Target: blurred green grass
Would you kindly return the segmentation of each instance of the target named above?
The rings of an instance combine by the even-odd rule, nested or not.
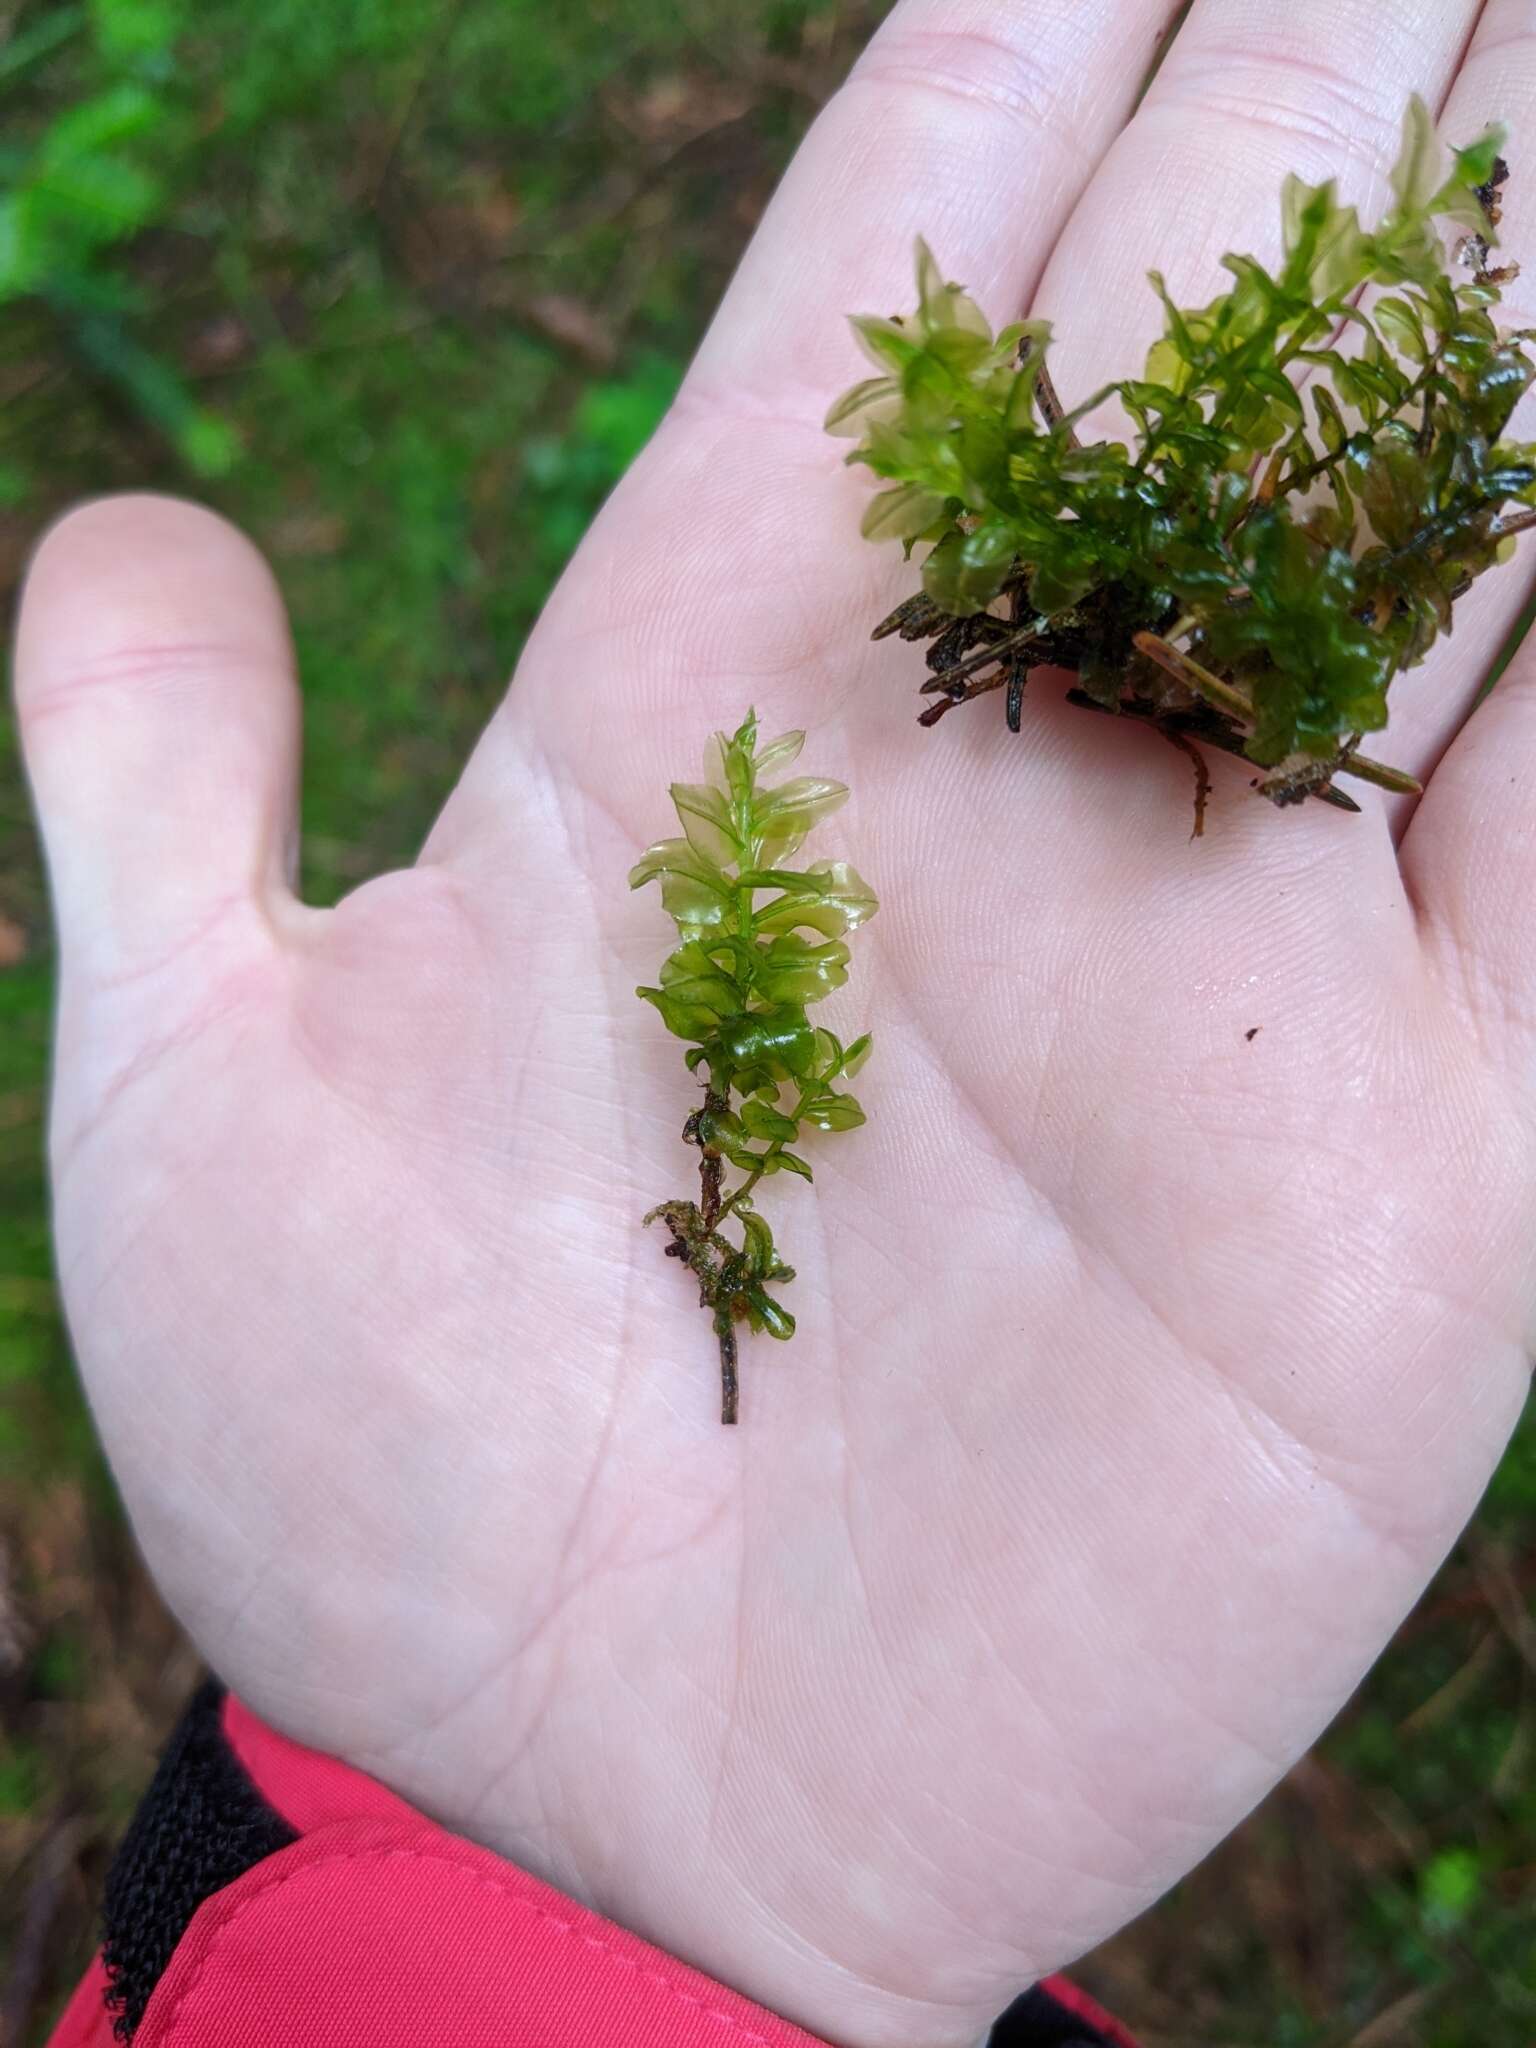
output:
[[[886,0],[688,0],[270,0],[258,15],[227,0],[95,0],[80,6],[12,2],[0,22],[0,578],[13,590],[37,530],[73,497],[131,484],[197,491],[246,527],[271,554],[292,610],[305,686],[305,891],[320,903],[413,853],[495,700],[544,597],[599,502],[647,437],[794,142],[885,8]],[[1536,1428],[1527,1422],[1467,1538],[1341,1724],[1229,1845],[1082,1972],[1157,2047],[1253,2043],[1285,2048],[1529,2048],[1536,2039]],[[39,2040],[91,1942],[94,1899],[108,1853],[195,1666],[137,1568],[77,1390],[54,1300],[41,1154],[52,967],[45,894],[9,722],[0,722],[0,2041]]]

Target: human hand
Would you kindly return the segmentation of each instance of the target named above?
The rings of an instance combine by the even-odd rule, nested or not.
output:
[[[17,691],[59,907],[63,974],[53,1140],[60,1272],[90,1397],[152,1569],[209,1659],[259,1712],[790,2018],[858,2048],[971,2043],[1018,1987],[1118,1926],[1201,1857],[1312,1740],[1380,1649],[1471,1511],[1522,1402],[1532,1276],[1536,717],[1528,656],[1450,746],[1529,579],[1506,569],[1459,608],[1456,639],[1396,688],[1391,757],[1434,778],[1416,812],[1358,789],[1366,816],[1271,811],[1222,760],[1205,839],[1188,843],[1188,765],[1142,730],[1082,718],[1036,676],[1018,740],[985,708],[918,731],[912,654],[866,637],[909,576],[855,536],[865,490],[819,422],[854,367],[841,314],[902,304],[917,230],[995,317],[1053,315],[1066,402],[1138,363],[1159,313],[1140,272],[1161,258],[1176,298],[1208,297],[1225,247],[1274,249],[1282,173],[1328,174],[1374,209],[1409,90],[1422,89],[1455,140],[1536,111],[1536,37],[1514,1],[1199,0],[1151,94],[1124,132],[1166,0],[907,0],[803,149],[670,417],[585,543],[420,862],[316,913],[290,893],[298,717],[277,595],[246,543],[202,511],[142,497],[87,506],[52,532],[33,566],[19,632]],[[625,893],[626,867],[667,826],[664,787],[752,701],[768,729],[810,727],[809,765],[852,782],[836,840],[883,896],[832,1023],[875,1027],[867,1129],[818,1153],[816,1188],[764,1199],[799,1272],[793,1345],[744,1345],[741,1427],[722,1432],[708,1322],[641,1214],[688,1182],[678,1050],[632,993],[669,942],[654,898]],[[1504,231],[1514,254],[1536,247],[1536,179],[1516,155]]]

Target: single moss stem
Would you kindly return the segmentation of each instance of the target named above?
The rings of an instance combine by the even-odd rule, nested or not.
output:
[[[1044,619],[1032,618],[1018,628],[988,643],[974,654],[935,675],[923,685],[920,695],[948,691],[950,687],[1039,636],[1045,624]]]
[[[1163,669],[1230,715],[1252,722],[1254,709],[1244,694],[1158,635],[1143,631],[1134,636],[1134,645]],[[1409,773],[1347,749],[1335,772],[1343,772],[1392,792],[1413,795],[1422,794],[1422,785]]]
[[[1287,367],[1317,336],[1327,332],[1329,323],[1316,308],[1311,308],[1298,323],[1297,328],[1288,342],[1284,345],[1275,358],[1275,368],[1280,371]]]
[[[800,871],[770,862],[787,859],[822,813],[834,809],[849,793],[838,781],[792,779],[769,790],[764,772],[793,762],[806,736],[794,730],[762,747],[754,711],[732,733],[714,735],[702,788],[676,783],[671,794],[685,836],[657,841],[630,872],[631,887],[660,879],[679,942],[663,964],[658,984],[636,990],[690,1048],[685,1060],[697,1092],[681,1136],[700,1156],[697,1198],[667,1200],[647,1212],[644,1223],[666,1222],[665,1255],[687,1267],[715,1335],[720,1366],[722,1423],[738,1421],[739,1325],[785,1342],[794,1335],[795,1318],[770,1290],[796,1278],[775,1242],[772,1225],[748,1200],[764,1173],[792,1167],[808,1180],[811,1171],[793,1150],[803,1116],[829,1132],[853,1129],[865,1119],[856,1097],[833,1086],[870,1048],[866,1033],[851,1047],[810,1023],[806,1007],[846,980],[847,945],[781,934],[851,930],[879,907],[851,864],[818,862]],[[700,922],[693,888],[677,905],[668,900],[666,879],[675,875],[707,889],[720,906]],[[773,900],[758,934],[756,898],[766,891]],[[764,1105],[795,1095],[793,1118]],[[734,1211],[740,1242],[722,1234]],[[730,1167],[742,1184],[727,1193]],[[701,816],[716,830],[699,831]]]
[[[738,1378],[738,1342],[729,1303],[723,1300],[715,1305],[713,1320],[719,1348],[722,1392],[721,1422],[732,1426],[738,1422],[739,1383]]]
[[[1407,772],[1350,751],[1340,762],[1336,772],[1342,772],[1394,793],[1413,795],[1423,794],[1423,786],[1416,778]]]
[[[1207,700],[1236,717],[1251,721],[1254,715],[1253,706],[1245,695],[1164,638],[1149,631],[1141,631],[1133,636],[1134,646],[1168,673]]]
[[[705,1230],[713,1230],[721,1211],[722,1184],[724,1161],[720,1150],[699,1138],[701,1155],[700,1170],[702,1195],[701,1214]],[[728,1096],[711,1083],[707,1090],[702,1114],[708,1118],[724,1114],[729,1108]],[[695,1120],[693,1127],[697,1137],[699,1126]]]
[[[1041,415],[1047,427],[1054,431],[1066,418],[1065,410],[1057,393],[1042,349],[1035,384],[1035,393]],[[1018,362],[1021,368],[1028,362],[1038,346],[1031,337],[1026,337],[1019,350]],[[1074,426],[1069,425],[1065,436],[1068,447],[1079,450],[1082,444]]]

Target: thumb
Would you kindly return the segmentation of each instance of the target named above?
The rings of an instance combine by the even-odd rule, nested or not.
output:
[[[294,833],[299,720],[289,635],[274,580],[251,543],[220,518],[190,503],[136,494],[91,502],[65,516],[40,542],[26,580],[17,624],[14,683],[24,755],[39,814],[55,901],[66,1008],[77,993],[146,976],[194,954],[227,913],[270,911],[285,894]]]

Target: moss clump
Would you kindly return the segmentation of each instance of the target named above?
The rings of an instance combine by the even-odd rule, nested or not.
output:
[[[864,515],[864,534],[921,551],[922,587],[874,630],[929,641],[926,725],[981,694],[1004,691],[1008,725],[1018,731],[1029,670],[1043,664],[1076,672],[1072,702],[1148,721],[1195,759],[1197,832],[1208,786],[1201,745],[1240,754],[1263,770],[1257,789],[1280,806],[1312,796],[1357,809],[1332,779],[1343,772],[1411,793],[1414,779],[1357,753],[1361,737],[1386,725],[1391,681],[1423,659],[1475,578],[1509,554],[1536,501],[1536,447],[1500,438],[1534,373],[1528,331],[1500,334],[1492,313],[1513,270],[1489,267],[1505,168],[1498,129],[1445,158],[1422,100],[1408,106],[1390,211],[1368,232],[1332,186],[1289,179],[1283,191],[1284,257],[1274,273],[1250,256],[1226,256],[1232,286],[1201,309],[1179,309],[1153,272],[1167,317],[1140,378],[1117,381],[1065,411],[1051,382],[1047,323],[1020,321],[994,335],[982,312],[919,245],[916,313],[852,323],[879,371],[832,405],[828,430],[858,437],[850,458],[887,482]],[[1132,440],[1082,443],[1077,424],[1113,395],[1134,424]]]

